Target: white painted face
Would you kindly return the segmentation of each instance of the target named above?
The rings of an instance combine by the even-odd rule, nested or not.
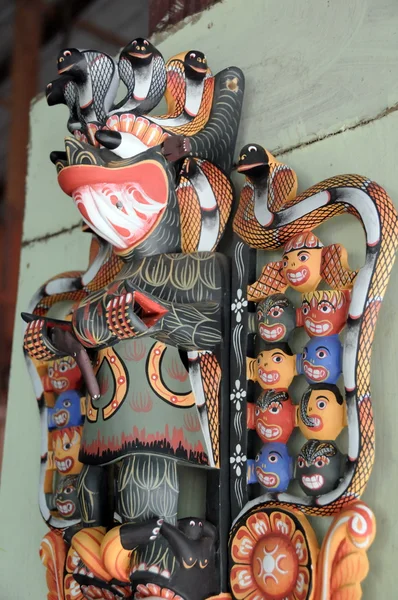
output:
[[[141,185],[134,181],[121,184],[111,184],[113,183],[87,185],[78,187],[72,195],[74,201],[85,222],[100,236],[118,249],[128,249],[143,241],[160,219],[167,205],[167,194],[161,194],[158,199],[151,198],[146,192]]]

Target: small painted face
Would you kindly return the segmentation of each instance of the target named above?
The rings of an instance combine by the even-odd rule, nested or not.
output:
[[[53,391],[58,394],[65,391],[75,389],[79,389],[82,383],[82,377],[81,372],[75,360],[71,357],[66,357],[58,359],[51,362],[48,368],[48,374],[51,386]]]
[[[323,246],[319,239],[311,232],[305,232],[295,236],[289,240],[285,246],[282,262],[282,272],[286,280],[287,284],[296,290],[303,293],[313,291],[317,288],[322,278],[321,273],[322,256]]]
[[[250,178],[260,178],[265,179],[268,177],[270,169],[268,155],[265,149],[258,144],[247,144],[240,150],[239,157],[236,169],[239,173],[243,173]]]
[[[313,386],[306,391],[301,399],[297,412],[297,423],[303,435],[308,439],[331,440],[335,440],[346,424],[346,408],[345,403],[337,386],[324,384],[321,384]]]
[[[127,57],[132,63],[138,67],[142,65],[149,64],[152,59],[155,49],[153,45],[146,39],[142,38],[137,38],[126,46],[122,52],[121,56]]]
[[[54,431],[52,434],[55,467],[58,472],[63,475],[73,475],[78,474],[81,470],[83,465],[78,459],[81,437],[81,427],[70,427],[70,428]]]
[[[84,56],[80,51],[74,48],[68,48],[60,51],[57,59],[58,73],[60,75],[66,72],[70,72],[72,73],[81,61],[85,61]]]
[[[286,445],[274,441],[273,443],[265,444],[260,452],[256,457],[254,467],[256,479],[261,486],[272,492],[282,492],[286,490],[292,477],[293,471],[293,462],[291,457],[288,453]]]
[[[262,339],[267,342],[286,342],[296,326],[296,311],[291,301],[283,294],[273,294],[260,302],[257,307],[258,331]]]
[[[343,456],[333,442],[323,442],[316,440],[310,440],[302,448],[297,458],[296,467],[296,477],[301,487],[306,494],[310,496],[317,496],[328,493],[336,487],[340,478],[343,461]]]
[[[185,55],[184,60],[184,65],[187,76],[192,79],[200,80],[204,79],[208,68],[206,56],[202,52],[195,50],[191,50]]]
[[[290,385],[296,373],[296,356],[289,354],[287,345],[281,343],[279,346],[271,347],[259,353],[257,357],[257,380],[261,387],[266,390],[273,389],[287,389]]]
[[[67,519],[74,519],[80,517],[80,512],[77,491],[77,476],[69,476],[62,478],[57,487],[56,494],[56,507],[62,518]]]
[[[304,374],[309,383],[322,383],[335,384],[341,374],[342,356],[342,347],[338,335],[333,335],[320,338],[313,338],[308,342],[301,355],[297,355],[298,360],[298,364],[297,368],[300,374]]]
[[[48,408],[48,427],[50,430],[55,428],[60,429],[73,426],[78,426],[82,424],[84,418],[81,412],[81,402],[79,393],[74,390],[71,390],[63,393],[57,398],[54,408]]]
[[[308,335],[312,337],[327,336],[337,334],[344,328],[347,320],[349,305],[349,293],[345,291],[334,290],[308,292],[303,295],[300,319]]]
[[[288,440],[295,426],[295,420],[296,408],[293,404],[291,399],[286,392],[277,392],[273,390],[267,390],[257,400],[254,413],[255,417],[255,428],[258,435],[263,442],[279,442],[286,443]]]
[[[202,520],[192,517],[188,518],[180,519],[178,523],[178,527],[189,539],[193,540],[197,540],[203,537],[203,528],[204,524]]]

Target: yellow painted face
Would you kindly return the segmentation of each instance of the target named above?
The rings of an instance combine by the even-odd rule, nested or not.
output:
[[[304,248],[290,251],[283,256],[283,267],[282,271],[288,284],[294,289],[302,293],[307,293],[316,289],[322,279],[321,274],[322,248]]]
[[[63,475],[67,475],[78,474],[84,465],[78,460],[81,437],[81,427],[71,427],[62,430],[56,431],[53,439],[54,461],[56,470]]]
[[[259,353],[257,357],[257,378],[258,382],[263,389],[288,389],[296,373],[296,356],[287,354],[281,349],[276,347],[275,349],[265,350]]]
[[[344,401],[340,404],[337,400],[336,394],[332,389],[309,389],[303,396],[297,410],[297,423],[300,430],[307,439],[330,440],[335,440],[346,425],[346,406]]]

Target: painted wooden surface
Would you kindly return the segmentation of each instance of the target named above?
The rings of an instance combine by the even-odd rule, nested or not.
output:
[[[398,183],[396,172],[398,113],[381,114],[398,101],[398,81],[395,76],[398,64],[398,10],[396,2],[384,0],[375,3],[368,0],[311,0],[307,2],[259,0],[243,3],[239,0],[226,0],[195,18],[164,41],[160,47],[166,57],[187,48],[205,49],[214,72],[227,65],[237,64],[246,72],[247,92],[240,141],[261,143],[271,150],[296,147],[294,151],[280,156],[298,172],[300,191],[331,175],[354,172],[369,176],[385,187],[394,201],[398,203]],[[27,595],[33,600],[45,600],[45,575],[37,555],[40,539],[46,529],[40,517],[37,505],[39,438],[38,413],[21,351],[21,323],[17,321],[15,331],[4,461],[0,493],[0,599],[19,600]],[[72,202],[57,187],[54,168],[48,160],[49,151],[61,148],[66,129],[66,113],[63,107],[48,109],[42,98],[33,106],[31,122],[32,133],[24,234],[25,242],[51,234],[51,240],[34,242],[23,249],[21,263],[20,284],[17,313],[25,308],[32,294],[45,279],[58,272],[86,266],[88,238],[77,229],[57,236],[58,231],[78,224],[79,218]],[[390,508],[390,500],[397,492],[395,469],[398,459],[395,431],[398,420],[396,393],[398,386],[397,354],[398,324],[396,301],[398,293],[398,267],[393,273],[379,321],[374,348],[372,375],[377,441],[375,468],[364,497],[376,514],[378,525],[377,538],[369,553],[371,572],[364,584],[364,600],[396,597],[395,562],[394,557],[398,536],[395,514]],[[324,242],[338,241],[347,245],[353,267],[363,258],[363,235],[359,225],[347,216],[317,229]]]

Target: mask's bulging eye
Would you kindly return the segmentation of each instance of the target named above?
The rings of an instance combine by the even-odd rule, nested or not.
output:
[[[250,152],[257,151],[257,147],[253,145],[252,145],[248,147],[248,151]]]
[[[321,410],[325,409],[327,405],[326,401],[322,400],[318,400],[317,403],[317,407]]]
[[[190,53],[189,58],[196,58],[196,54],[194,53]]]
[[[310,306],[308,304],[304,304],[302,307],[302,312],[304,316],[307,316],[309,314],[310,310]]]
[[[317,350],[316,355],[318,358],[322,359],[326,358],[329,354],[326,349],[319,349],[321,350]]]
[[[191,520],[189,524],[191,526],[195,526],[195,521]]]
[[[304,468],[305,464],[305,462],[303,458],[299,457],[298,456],[297,462],[297,466],[300,468]]]
[[[71,52],[67,50],[65,51],[64,52],[64,56],[67,57],[71,56]]]
[[[278,458],[277,455],[273,454],[270,454],[269,459],[268,457],[269,462],[274,463],[278,462]]]

